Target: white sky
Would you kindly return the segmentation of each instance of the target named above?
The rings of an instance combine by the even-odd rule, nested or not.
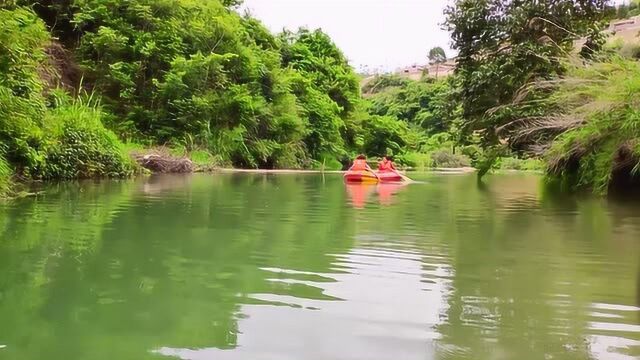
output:
[[[453,53],[449,48],[450,43],[449,34],[440,27],[444,19],[443,10],[450,0],[245,0],[241,10],[248,9],[254,17],[258,18],[270,29],[275,32],[280,32],[283,28],[295,30],[302,26],[312,29],[320,28],[329,34],[350,60],[352,65],[358,69],[362,66],[368,66],[370,70],[391,70],[416,63],[422,64],[427,62],[427,54],[431,47],[442,46],[450,57]]]

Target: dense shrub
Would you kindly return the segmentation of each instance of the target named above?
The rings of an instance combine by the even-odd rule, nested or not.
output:
[[[369,98],[368,117],[363,117],[364,150],[368,153],[374,155],[390,153],[398,155],[399,162],[403,165],[415,168],[427,168],[433,166],[432,152],[445,149],[452,149],[455,142],[448,132],[452,126],[450,112],[452,111],[446,100],[450,89],[449,84],[443,81],[438,82],[428,81],[418,81],[392,76],[380,76],[370,81],[366,86],[372,94]]]
[[[419,170],[425,170],[431,168],[432,164],[431,156],[428,154],[420,152],[411,152],[406,152],[398,156],[395,160],[399,165]]]
[[[21,8],[10,10],[0,8],[0,148],[2,152],[2,179],[6,178],[12,166],[19,174],[39,178],[69,178],[103,176],[125,176],[132,172],[130,162],[123,152],[119,141],[114,134],[106,130],[101,123],[101,113],[98,108],[79,101],[71,102],[63,91],[45,88],[43,74],[50,74],[43,48],[50,40],[43,23],[32,11]]]
[[[498,167],[503,170],[533,171],[538,171],[544,169],[544,164],[540,159],[528,158],[523,159],[515,157],[505,157],[500,159],[498,163]]]
[[[459,154],[455,154],[448,150],[440,150],[432,153],[431,155],[432,163],[432,167],[437,168],[453,168],[466,167],[470,166],[470,160],[466,156]]]
[[[419,126],[428,133],[432,134],[448,130],[450,123],[450,118],[447,113],[447,95],[449,91],[449,86],[445,81],[435,82],[413,81],[407,81],[398,86],[391,86],[380,92],[370,98],[371,103],[370,112],[375,115],[385,115],[392,116],[407,123]]]
[[[392,74],[384,74],[382,75],[377,75],[368,81],[362,88],[363,93],[368,94],[374,94],[382,92],[387,89],[391,87],[399,87],[406,86],[413,81],[407,78]]]
[[[35,165],[39,160],[38,151],[44,136],[41,130],[43,118],[46,108],[42,94],[44,87],[39,77],[38,70],[42,65],[44,54],[43,48],[48,39],[48,34],[41,20],[33,13],[25,9],[7,10],[0,9],[0,145],[4,145],[6,159],[11,163],[21,166]]]
[[[104,128],[101,122],[102,111],[96,108],[77,103],[73,103],[59,107],[48,112],[45,117],[45,130],[48,135],[42,162],[36,167],[29,169],[33,176],[46,179],[62,179],[108,177],[122,177],[131,175],[133,168],[131,160],[124,152],[122,144],[112,132]]]
[[[83,34],[78,54],[99,90],[106,98],[106,104],[117,116],[114,127],[119,134],[128,138],[152,138],[155,142],[179,144],[191,141],[196,145],[205,147],[240,167],[271,167],[279,163],[277,157],[281,150],[299,142],[302,136],[302,123],[282,69],[278,41],[258,22],[250,18],[242,18],[217,1],[202,2],[182,1],[151,1],[137,0],[104,6],[104,1],[84,1],[75,15]]]
[[[605,193],[616,177],[638,181],[640,172],[640,123],[638,115],[640,108],[635,98],[640,89],[640,66],[636,61],[615,60],[611,63],[597,64],[587,68],[573,69],[571,81],[565,82],[558,93],[556,100],[560,106],[568,104],[573,104],[564,111],[571,111],[573,116],[582,120],[558,137],[547,154],[548,171],[551,176],[560,178],[566,185],[574,188],[589,187],[600,193]],[[594,78],[599,80],[594,85]]]
[[[363,149],[366,154],[377,156],[382,156],[386,154],[397,154],[403,151],[407,145],[406,140],[406,136],[409,130],[406,124],[398,121],[392,117],[384,116],[377,116],[373,115],[363,121],[364,133],[364,144]]]
[[[118,161],[99,127],[78,127],[78,123],[69,121],[68,113],[80,112],[82,117],[97,118],[124,140],[151,145],[169,145],[187,150],[204,149],[213,154],[219,163],[243,167],[310,167],[326,164],[336,167],[357,152],[402,152],[402,146],[419,143],[419,134],[394,118],[369,117],[360,95],[359,80],[346,58],[323,31],[302,29],[274,36],[258,21],[230,10],[236,2],[176,0],[70,0],[63,2],[22,0],[11,4],[11,10],[3,10],[2,46],[10,46],[1,76],[7,77],[0,88],[1,113],[11,114],[0,126],[0,137],[8,147],[7,158],[21,172],[44,178],[122,174],[127,172]],[[80,111],[75,107],[58,107],[44,100],[43,68],[60,59],[47,59],[44,49],[50,39],[43,23],[50,28],[72,54],[64,61],[77,61],[83,74],[83,84],[102,100],[101,110]],[[74,170],[87,154],[94,154],[103,151],[115,156],[97,157],[102,164]],[[42,131],[44,122],[61,123],[55,139]],[[85,140],[94,144],[74,155],[63,153]],[[32,7],[42,19],[29,10],[18,8],[15,4]]]
[[[640,115],[640,107],[636,98],[640,90],[640,66],[638,62],[614,57],[606,62],[570,67],[566,78],[552,81],[555,91],[545,102],[536,101],[535,105],[545,109],[546,113],[543,117],[521,119],[510,132],[511,139],[523,141],[533,138],[532,150],[544,149],[547,173],[550,180],[557,181],[569,189],[589,188],[599,193],[606,193],[613,184],[636,184],[640,182]],[[540,82],[537,86],[548,88],[550,82]]]
[[[276,38],[258,21],[248,16],[242,17],[230,9],[236,1],[144,0],[76,0],[63,9],[56,7],[54,13],[71,18],[81,43],[74,53],[85,69],[87,80],[104,99],[105,109],[115,116],[109,116],[108,125],[122,138],[142,142],[204,148],[236,166],[257,167],[307,166],[321,155],[331,154],[335,158],[342,158],[355,146],[351,118],[360,100],[358,79],[344,56],[327,35],[319,31],[285,32]]]
[[[294,71],[292,75],[292,89],[298,100],[298,104],[302,111],[302,117],[308,121],[308,130],[304,139],[304,143],[312,157],[317,159],[322,154],[332,153],[341,158],[347,149],[356,147],[355,139],[352,135],[354,123],[352,117],[360,105],[360,87],[358,78],[344,55],[333,42],[328,35],[319,30],[311,31],[301,28],[296,34],[286,31],[280,35],[282,63],[285,67]]]
[[[618,52],[621,56],[629,59],[640,60],[640,44],[635,42],[631,42],[633,43],[625,43],[620,46],[618,50]]]
[[[0,198],[6,196],[10,192],[11,184],[11,180],[12,170],[9,164],[4,157],[0,151]]]

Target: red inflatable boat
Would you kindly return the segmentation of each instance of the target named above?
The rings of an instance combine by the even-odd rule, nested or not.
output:
[[[348,171],[344,176],[344,180],[349,183],[367,183],[390,182],[401,182],[404,180],[398,173],[391,171],[379,171],[374,174],[368,171]]]
[[[402,182],[404,179],[397,172],[393,171],[378,171],[376,173],[381,182]]]

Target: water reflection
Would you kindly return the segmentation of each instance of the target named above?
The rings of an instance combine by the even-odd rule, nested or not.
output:
[[[374,194],[376,190],[376,184],[349,184],[345,184],[346,190],[349,197],[351,203],[354,208],[364,208],[364,207],[373,193]]]
[[[379,183],[376,187],[377,192],[379,201],[381,205],[392,205],[395,201],[395,195],[398,193],[408,185],[407,183]]]
[[[640,243],[639,206],[578,197],[562,199],[540,192],[536,177],[492,176],[480,192],[473,176],[424,176],[425,183],[402,187],[346,187],[339,176],[290,175],[272,176],[242,174],[155,177],[127,182],[96,182],[52,185],[45,195],[0,205],[0,339],[6,359],[160,359],[170,356],[186,359],[540,359],[634,359],[640,356]]]
[[[378,204],[387,206],[395,203],[397,194],[408,186],[408,183],[379,183],[377,184],[345,184],[346,191],[348,195],[350,203],[354,208],[363,209],[375,193],[377,196]]]
[[[188,174],[152,174],[142,184],[142,191],[148,195],[160,195],[165,192],[173,190],[188,189],[192,179],[192,175]]]
[[[300,272],[281,269],[266,269],[274,278],[268,280],[321,288],[323,293],[333,299],[323,300],[297,297],[292,294],[254,294],[253,296],[270,304],[290,304],[286,307],[258,305],[244,305],[240,311],[243,315],[238,324],[241,335],[238,340],[240,346],[232,351],[213,348],[195,349],[161,347],[156,352],[164,355],[193,360],[210,359],[319,359],[415,359],[434,358],[435,352],[433,341],[438,335],[431,329],[439,320],[440,310],[444,304],[440,280],[425,284],[420,254],[400,253],[374,249],[355,249],[336,258],[336,265],[350,270],[336,274],[318,274],[331,281],[307,281],[289,275],[300,275]]]

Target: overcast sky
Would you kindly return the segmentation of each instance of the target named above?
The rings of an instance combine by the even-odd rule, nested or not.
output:
[[[371,69],[380,68],[387,70],[416,63],[426,63],[428,51],[431,47],[440,46],[446,50],[448,55],[452,54],[449,48],[450,42],[448,33],[442,29],[440,24],[444,21],[443,10],[450,0],[245,0],[242,9],[247,9],[273,31],[278,32],[284,28],[295,30],[302,26],[312,29],[320,28],[330,35],[356,68],[365,65]]]

